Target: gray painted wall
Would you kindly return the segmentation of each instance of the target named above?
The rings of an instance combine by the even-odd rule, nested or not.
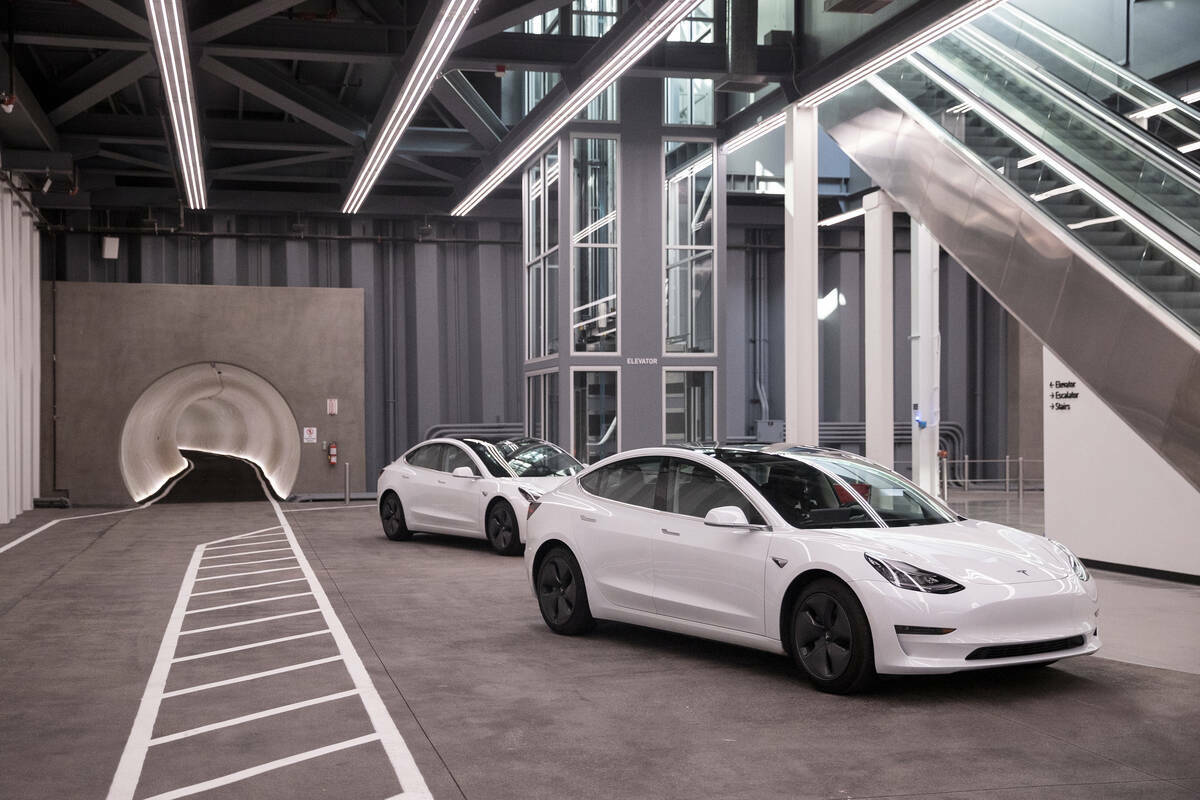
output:
[[[119,468],[121,432],[132,405],[153,382],[181,366],[216,361],[238,365],[267,379],[287,401],[299,426],[317,426],[319,440],[338,441],[342,462],[350,462],[352,486],[357,489],[365,485],[363,397],[363,291],[348,289],[312,289],[59,282],[42,284],[43,319],[49,319],[53,335],[43,341],[43,391],[53,403],[54,414],[43,419],[42,494],[66,494],[74,503],[114,505],[130,502]],[[344,479],[341,467],[330,467],[319,444],[303,445],[294,493],[341,491]],[[326,398],[339,398],[339,415],[326,416]]]

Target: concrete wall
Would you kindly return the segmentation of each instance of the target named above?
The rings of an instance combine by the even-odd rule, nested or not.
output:
[[[364,419],[363,290],[56,282],[42,284],[42,313],[51,323],[50,337],[43,339],[43,391],[51,396],[55,414],[43,419],[43,494],[64,493],[79,504],[124,504],[130,501],[119,466],[122,429],[132,406],[152,383],[178,367],[205,362],[228,362],[261,376],[282,394],[300,427],[317,426],[319,441],[338,441],[341,461],[351,463],[352,487],[360,490],[367,485]],[[344,478],[341,467],[330,467],[319,444],[303,444],[294,493],[341,492]],[[326,416],[326,398],[338,398],[338,416]]]
[[[1200,549],[1197,545],[1200,494],[1047,349],[1044,353],[1045,473],[1045,518],[1047,535],[1065,542],[1082,558],[1200,576]],[[1077,397],[1050,397],[1051,392],[1078,393]],[[1075,387],[1049,386],[1053,382],[1075,382]],[[1051,404],[1070,405],[1069,409],[1051,408]]]

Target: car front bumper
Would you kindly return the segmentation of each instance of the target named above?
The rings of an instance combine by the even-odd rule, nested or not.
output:
[[[855,582],[854,588],[864,607],[871,625],[877,672],[884,674],[942,673],[1043,662],[1093,653],[1100,648],[1098,592],[1094,578],[1083,583],[1073,576],[1066,579],[1004,585],[972,584],[960,592],[944,595],[905,590],[884,581],[866,580]],[[949,633],[898,633],[897,626],[954,630]],[[1042,647],[1054,647],[1045,652],[1028,652]]]

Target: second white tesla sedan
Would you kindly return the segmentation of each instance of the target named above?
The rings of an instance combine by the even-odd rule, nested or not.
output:
[[[627,452],[603,460],[530,504],[525,558],[528,574],[545,623],[557,634],[582,634],[600,617],[789,654],[819,690],[840,693],[864,690],[878,674],[935,673],[1020,664],[1037,665],[1098,650],[1098,588],[1082,563],[1061,543],[992,523],[967,520],[897,474],[849,453],[776,444],[768,448],[652,448]]]
[[[581,470],[583,466],[563,449],[537,438],[520,438],[491,441],[473,438],[437,438],[420,443],[383,470],[378,481],[377,498],[383,530],[390,540],[408,540],[415,531],[451,534],[487,539],[499,554],[520,555],[524,540],[523,526],[529,501]]]

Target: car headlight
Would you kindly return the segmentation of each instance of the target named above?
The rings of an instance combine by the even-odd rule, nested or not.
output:
[[[1083,582],[1089,581],[1090,575],[1082,563],[1067,546],[1056,540],[1047,539],[1067,560],[1076,576]]]
[[[948,594],[963,590],[963,586],[939,574],[919,568],[905,562],[877,557],[864,553],[866,561],[889,582],[900,588],[916,591],[941,594]]]

